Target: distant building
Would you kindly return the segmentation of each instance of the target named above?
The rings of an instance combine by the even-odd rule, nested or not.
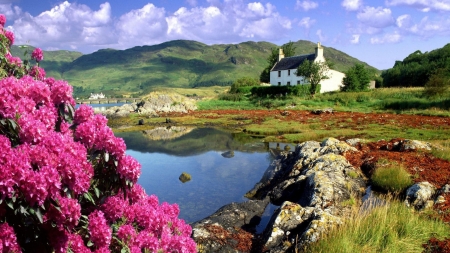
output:
[[[106,98],[104,94],[103,93],[97,94],[99,93],[92,94],[94,93],[91,93],[89,99],[95,100],[96,99],[102,99]]]
[[[316,62],[324,62],[325,60],[323,53],[323,47],[318,43],[314,54],[299,55],[290,57],[284,57],[283,49],[279,48],[279,54],[277,63],[273,67],[270,72],[270,81],[271,85],[303,85],[308,83],[308,80],[301,76],[296,76],[297,68],[306,60]],[[330,78],[325,80],[321,81],[321,93],[331,91],[339,90],[342,85],[342,80],[345,76],[345,74],[341,72],[335,70],[331,70],[327,73]]]

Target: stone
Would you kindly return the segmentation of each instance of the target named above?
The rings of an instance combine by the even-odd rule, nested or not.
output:
[[[181,172],[183,173],[179,176],[179,180],[183,183],[187,182],[191,180],[191,176],[190,174],[186,172]]]
[[[421,182],[417,183],[410,187],[406,190],[406,195],[405,204],[409,207],[411,206],[419,210],[427,207],[427,202],[432,199],[436,192],[436,187],[431,184],[430,183],[425,181],[426,182]]]
[[[192,237],[197,244],[198,252],[250,252],[252,245],[253,235],[264,211],[269,202],[268,198],[261,200],[251,200],[240,203],[233,203],[223,206],[213,214],[191,225],[193,229]]]
[[[405,139],[400,145],[400,151],[417,150],[426,150],[430,151],[431,150],[431,146],[430,143],[428,143],[416,140],[411,140]]]
[[[138,124],[139,125],[144,125],[144,119],[139,119]]]
[[[234,157],[234,151],[227,151],[221,154],[224,158],[230,158]]]

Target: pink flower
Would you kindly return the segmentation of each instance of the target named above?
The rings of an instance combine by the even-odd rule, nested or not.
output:
[[[19,57],[15,57],[13,56],[9,53],[8,52],[5,56],[5,57],[10,64],[13,64],[20,67],[22,63],[22,61]]]
[[[76,234],[70,234],[68,240],[68,245],[72,252],[77,253],[91,253],[91,252],[84,244],[83,240],[80,235]]]
[[[29,73],[29,74],[37,80],[39,80],[43,81],[45,78],[46,73],[44,69],[37,66],[33,66]]]
[[[69,103],[67,104],[75,105],[75,101],[72,96],[73,88],[66,81],[58,80],[51,85],[51,89],[52,93],[51,94],[51,98],[54,104],[58,105],[62,103]]]
[[[44,59],[43,52],[40,48],[35,48],[31,55],[32,59],[34,59],[38,62],[42,61]]]
[[[4,223],[0,225],[0,242],[2,246],[3,250],[2,252],[12,252],[16,253],[21,252],[21,249],[17,242],[17,238],[15,234],[14,229],[6,223]]]
[[[133,226],[126,224],[128,225],[125,225],[121,226],[117,232],[117,238],[119,239],[125,244],[129,246],[134,245],[137,237],[137,235],[136,231]]]
[[[10,31],[5,31],[5,34],[4,34],[9,41],[9,44],[10,46],[14,44],[15,36],[14,38],[14,33]]]
[[[103,212],[96,210],[95,211],[91,213],[88,217],[89,220],[88,229],[91,236],[90,238],[91,240],[97,248],[107,247],[110,245],[112,236],[112,232],[110,227],[108,226],[105,218]]]
[[[60,206],[59,210],[52,205],[51,204],[47,212],[44,217],[44,222],[54,222],[56,226],[59,230],[65,230],[65,228],[70,230],[74,228],[78,223],[81,216],[81,207],[77,200],[60,196],[54,199],[58,202]]]
[[[140,176],[141,170],[141,166],[137,160],[130,156],[126,155],[120,158],[118,164],[117,171],[121,178],[123,178],[130,181],[134,183],[136,183],[139,176]]]
[[[108,197],[103,204],[102,203],[101,209],[104,213],[106,218],[111,222],[113,222],[120,218],[122,218],[125,209],[129,207],[129,206],[127,202],[128,201],[123,198],[124,197],[119,195],[113,196]]]
[[[6,23],[6,19],[5,15],[1,14],[0,15],[0,25],[1,27],[0,28],[3,28]]]
[[[94,111],[92,107],[87,105],[82,104],[79,107],[75,112],[74,119],[74,123],[76,124],[80,124],[93,119],[94,115]]]

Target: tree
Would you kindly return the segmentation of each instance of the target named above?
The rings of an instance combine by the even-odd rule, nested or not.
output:
[[[363,64],[355,64],[355,65],[345,72],[345,76],[342,81],[343,86],[344,85],[341,89],[343,91],[363,91],[368,89],[370,84],[370,74]]]
[[[231,85],[231,87],[229,93],[238,93],[240,87],[244,87],[259,86],[259,82],[257,79],[248,77],[243,77],[238,79]]]
[[[308,81],[310,85],[310,93],[313,97],[317,92],[320,92],[320,82],[323,80],[329,79],[331,77],[328,72],[330,68],[330,63],[326,61],[322,62],[316,62],[305,60],[297,69],[296,75],[299,76],[304,76]]]
[[[445,95],[448,90],[449,90],[450,86],[450,77],[449,70],[443,69],[437,69],[430,77],[424,88],[424,95],[428,97],[437,97]]]
[[[266,68],[261,72],[260,77],[260,82],[269,83],[270,81],[270,71],[271,69],[275,64],[278,60],[279,50],[278,48],[272,48],[271,53],[267,59],[268,64]],[[293,42],[290,41],[290,42],[283,44],[281,47],[285,56],[286,57],[290,57],[295,55],[295,51],[296,47],[295,47]]]

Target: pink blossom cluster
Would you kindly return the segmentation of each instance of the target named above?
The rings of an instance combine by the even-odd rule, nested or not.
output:
[[[31,55],[32,59],[34,59],[38,62],[42,61],[44,59],[43,52],[40,48],[35,48],[32,53]]]
[[[126,147],[123,139],[115,137],[104,116],[94,114],[93,108],[82,105],[71,115],[71,106],[76,105],[72,95],[72,88],[67,82],[46,77],[43,69],[35,66],[28,72],[20,60],[0,50],[0,54],[4,54],[6,61],[16,67],[9,76],[0,80],[0,172],[0,252],[36,251],[33,245],[48,245],[50,252],[95,252],[99,253],[128,251],[133,252],[196,252],[196,244],[190,237],[192,228],[182,220],[178,219],[179,209],[177,205],[159,204],[156,195],[148,196],[140,185],[136,184],[141,172],[141,165],[132,157],[125,154]],[[31,56],[37,61],[41,60],[41,51]],[[0,14],[0,26],[5,24],[4,16]],[[46,235],[28,234],[38,231]],[[6,48],[11,44],[0,39],[0,43],[7,43]]]
[[[191,227],[182,220],[177,218],[179,212],[179,208],[177,204],[170,205],[164,202],[160,206],[155,195],[141,197],[130,203],[123,200],[123,195],[119,194],[118,195],[109,197],[101,207],[105,214],[105,216],[109,222],[114,223],[118,221],[123,221],[117,232],[117,238],[119,239],[131,249],[135,249],[135,251],[131,250],[131,252],[139,252],[143,249],[153,252],[196,252],[196,244],[189,237],[191,233]],[[136,191],[143,191],[138,185]]]

